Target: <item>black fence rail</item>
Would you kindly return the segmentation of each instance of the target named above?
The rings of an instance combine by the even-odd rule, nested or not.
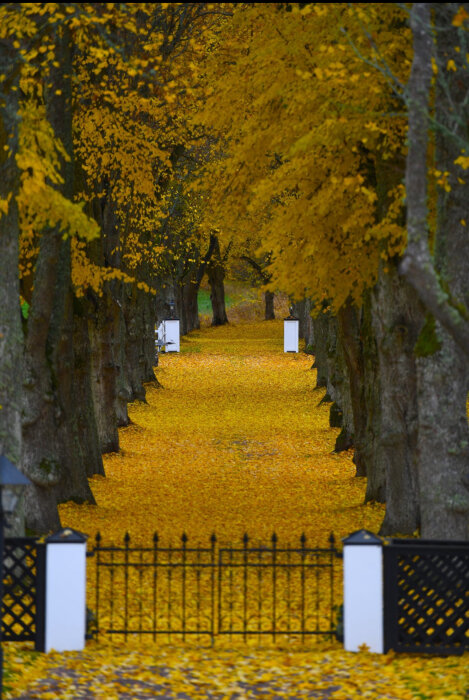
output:
[[[469,648],[469,542],[461,542],[393,539],[383,546],[384,568],[385,651],[392,649],[397,652],[445,653],[462,653]]]
[[[44,572],[45,567],[44,550],[44,545],[37,542],[36,538],[21,537],[5,538],[4,544],[3,565],[3,596],[1,612],[2,618],[2,641],[34,641],[37,650],[42,650],[43,646],[44,618]]]
[[[336,633],[334,595],[342,577],[337,570],[339,554],[332,534],[327,548],[310,548],[303,534],[298,547],[280,546],[274,533],[268,546],[252,544],[246,534],[240,546],[219,546],[213,534],[207,547],[191,547],[186,534],[182,534],[180,546],[161,546],[155,533],[151,547],[132,546],[129,535],[125,534],[123,546],[104,546],[98,533],[93,551],[95,558],[95,610],[96,634],[117,635],[122,639],[137,635],[144,635],[156,641],[162,638],[167,640],[196,638],[214,641],[217,636],[246,639],[257,636],[259,640],[269,638],[274,641],[283,636],[303,641],[312,637],[330,637]]]

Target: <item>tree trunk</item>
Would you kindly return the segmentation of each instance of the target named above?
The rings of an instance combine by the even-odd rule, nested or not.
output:
[[[52,381],[57,386],[57,403],[55,407],[55,422],[59,464],[61,464],[63,477],[56,486],[56,494],[58,502],[74,501],[78,503],[95,503],[87,478],[88,468],[102,472],[99,463],[99,445],[96,424],[86,432],[89,439],[93,438],[94,442],[89,444],[80,434],[79,427],[80,419],[90,418],[86,401],[89,389],[84,387],[91,383],[89,363],[81,365],[81,377],[77,377],[76,370],[77,360],[74,346],[75,335],[74,302],[71,281],[71,251],[70,240],[61,241],[61,248],[58,265],[58,274],[55,287],[54,302],[48,338],[49,356],[52,374]],[[80,356],[77,361],[83,362],[84,357]],[[86,333],[82,327],[81,332]]]
[[[148,338],[148,332],[145,326],[143,299],[143,293],[137,288],[136,284],[124,284],[123,311],[126,329],[125,340],[125,364],[123,369],[130,387],[130,401],[137,400],[145,401],[145,390],[143,384],[146,376],[145,365],[144,337],[146,332]]]
[[[265,307],[265,320],[275,320],[274,301],[275,296],[273,292],[267,291],[264,293]]]
[[[416,467],[416,453],[418,418],[414,348],[422,322],[422,312],[415,294],[409,285],[398,275],[396,263],[388,260],[389,273],[380,272],[379,279],[373,295],[373,325],[377,341],[379,364],[379,383],[382,397],[381,406],[381,432],[378,447],[378,459],[385,473],[386,495],[386,513],[381,529],[382,534],[412,534],[419,527],[418,482]]]
[[[16,198],[19,187],[20,177],[15,157],[18,149],[18,84],[8,86],[4,84],[1,89],[0,98],[0,201],[8,202],[7,211],[0,212],[0,419],[0,455],[5,455],[21,470],[22,439],[21,426],[21,390],[23,339],[19,293],[18,269],[19,255],[19,236],[18,213]],[[24,516],[22,507],[18,507],[14,516],[9,517],[8,535],[24,535]],[[12,67],[7,38],[0,41],[0,72],[7,73]]]
[[[119,448],[117,405],[117,382],[119,370],[115,347],[117,340],[120,310],[113,298],[109,285],[105,284],[102,296],[97,299],[97,305],[89,324],[90,333],[91,357],[92,393],[101,453],[117,452]]]
[[[313,368],[317,370],[316,388],[327,387],[328,372],[327,359],[327,341],[330,316],[326,313],[320,312],[318,316],[313,319],[313,323],[315,342],[315,357],[313,365]]]
[[[94,502],[86,477],[86,464],[88,460],[88,445],[80,443],[77,423],[79,398],[73,379],[75,361],[73,349],[74,326],[71,279],[70,241],[62,239],[62,232],[58,228],[42,232],[34,279],[34,287],[27,328],[25,347],[24,414],[23,428],[24,469],[34,484],[26,490],[27,525],[36,531],[45,532],[60,526],[56,502],[71,499]],[[67,29],[63,28],[54,35],[59,61],[51,68],[50,85],[44,92],[48,119],[69,155],[73,155],[71,101],[71,36]],[[64,181],[61,190],[64,197],[72,201],[74,194],[74,162],[72,157],[63,164],[62,172]]]
[[[57,403],[57,391],[52,380],[47,344],[53,307],[55,286],[61,242],[60,232],[42,232],[34,279],[34,289],[28,319],[25,343],[25,366],[23,386],[23,463],[25,473],[33,483],[25,491],[26,525],[34,531],[45,532],[59,528],[60,524],[57,508],[57,495],[54,488],[63,478],[63,470],[58,458],[55,418]]]
[[[379,381],[379,361],[375,334],[372,323],[372,302],[371,295],[368,291],[364,296],[360,322],[360,329],[362,346],[364,378],[363,391],[363,401],[365,409],[365,431],[362,455],[366,465],[367,481],[367,487],[365,501],[385,502],[385,472],[380,458],[378,448],[381,430],[381,405],[386,399]]]
[[[200,285],[196,281],[189,279],[179,286],[178,302],[178,306],[180,310],[180,320],[181,334],[184,335],[193,330],[200,328],[200,321],[198,313],[198,293]]]
[[[365,402],[364,387],[365,383],[363,350],[360,333],[360,319],[358,310],[348,302],[338,312],[338,322],[339,334],[349,375],[350,389],[354,427],[354,460],[357,471],[356,476],[367,476],[366,449],[367,413]]]
[[[342,430],[337,437],[334,449],[337,453],[353,447],[354,433],[353,414],[350,391],[350,382],[342,345],[340,338],[336,345],[336,349],[334,375],[330,382],[333,386],[333,390],[330,395],[334,403],[331,404],[329,421],[331,427],[338,427]]]
[[[299,337],[305,339],[305,344],[306,352],[313,353],[314,351],[313,324],[311,315],[312,307],[311,299],[307,298],[293,304],[293,313],[299,320]]]
[[[228,323],[225,304],[225,291],[224,286],[225,270],[223,261],[221,257],[220,247],[218,237],[215,236],[215,241],[211,258],[207,266],[207,271],[208,279],[211,291],[210,296],[212,308],[212,326],[224,325]]]
[[[466,404],[469,387],[469,365],[466,354],[469,348],[459,344],[458,329],[445,328],[429,314],[417,345],[419,427],[418,446],[421,520],[421,535],[426,538],[464,540],[469,538],[469,433],[466,410]],[[469,308],[469,239],[464,221],[467,217],[467,203],[469,199],[469,184],[467,178],[458,179],[454,164],[461,152],[461,142],[468,143],[467,116],[467,96],[469,92],[469,79],[464,58],[459,55],[459,30],[452,23],[456,5],[437,3],[433,5],[436,28],[436,59],[441,71],[452,60],[457,68],[438,80],[435,103],[437,124],[441,125],[436,134],[435,165],[438,170],[450,173],[450,191],[439,188],[437,206],[437,226],[434,251],[435,270],[442,288],[450,291],[449,296],[453,303],[457,300],[464,316]],[[416,60],[425,60],[427,66],[431,56],[419,54],[418,46]],[[457,316],[453,312],[452,317],[458,327]],[[461,5],[468,13],[469,3]]]

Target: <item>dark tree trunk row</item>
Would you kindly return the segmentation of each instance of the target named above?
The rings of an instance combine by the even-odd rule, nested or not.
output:
[[[16,159],[18,148],[18,134],[19,120],[18,113],[19,73],[13,81],[2,81],[0,88],[0,201],[8,203],[7,209],[0,213],[0,356],[0,454],[5,456],[16,465],[20,465],[22,449],[21,410],[21,383],[11,379],[22,374],[21,360],[23,343],[18,274],[19,252],[19,223],[16,197],[19,189],[20,175]],[[4,38],[0,43],[0,72],[5,75],[11,68],[11,54],[13,50],[13,39]],[[11,528],[9,534],[21,534],[24,528],[22,508],[18,508],[15,523],[9,518]]]

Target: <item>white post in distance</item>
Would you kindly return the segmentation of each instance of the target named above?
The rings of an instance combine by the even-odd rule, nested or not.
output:
[[[299,349],[299,319],[295,317],[290,313],[290,316],[284,319],[284,352],[291,352],[298,353]]]
[[[165,352],[180,352],[180,323],[179,319],[165,319],[164,323],[165,333]]]
[[[60,652],[65,651],[76,651],[83,650],[85,646],[86,626],[86,536],[69,528],[66,528],[50,536],[46,540],[45,582],[44,651],[47,653],[53,649]]]
[[[359,530],[343,540],[344,584],[344,609],[343,613],[344,635],[344,647],[346,651],[358,651],[362,645],[366,645],[371,652],[384,654],[383,565],[382,539],[367,530]]]

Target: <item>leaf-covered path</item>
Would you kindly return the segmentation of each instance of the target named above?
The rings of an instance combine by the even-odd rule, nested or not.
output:
[[[363,506],[364,482],[354,478],[355,469],[350,454],[332,454],[337,431],[328,427],[328,404],[318,406],[325,390],[314,390],[316,370],[311,370],[311,356],[283,353],[282,322],[275,321],[205,329],[182,340],[182,353],[162,355],[157,375],[164,389],[147,388],[147,402],[130,406],[131,425],[120,432],[122,452],[105,457],[106,478],[95,477],[91,484],[99,507],[66,505],[60,510],[63,522],[93,536],[98,529],[105,539],[119,541],[128,529],[134,541],[149,542],[155,530],[162,540],[175,540],[185,531],[191,540],[207,541],[213,531],[222,540],[236,542],[246,531],[253,538],[267,539],[275,530],[280,538],[299,537],[304,530],[310,543],[324,543],[332,530],[339,538],[362,526],[376,531],[382,517],[382,506]]]
[[[61,507],[62,524],[81,530],[93,538],[99,529],[105,542],[119,543],[128,530],[133,542],[148,544],[156,530],[161,542],[176,543],[184,531],[192,542],[205,543],[214,531],[220,541],[237,543],[246,530],[252,538],[266,542],[274,530],[281,541],[294,543],[303,531],[311,544],[324,544],[332,530],[338,539],[363,526],[376,532],[383,514],[382,505],[363,505],[365,483],[355,477],[351,454],[332,454],[336,432],[328,427],[328,404],[320,404],[324,390],[314,390],[315,374],[310,356],[283,354],[282,323],[275,321],[206,329],[183,338],[181,354],[162,355],[157,373],[163,389],[148,386],[146,402],[130,406],[131,425],[120,431],[121,453],[105,456],[106,478],[94,477],[91,482],[98,506],[66,504]],[[17,645],[7,645],[7,698],[69,699],[188,698],[241,700],[245,698],[329,698],[339,700],[362,697],[374,698],[460,700],[468,696],[467,658],[439,658],[345,653],[338,642],[316,642],[304,647],[286,642],[276,648],[258,648],[254,644],[215,644],[215,649],[180,644],[155,646],[136,643],[123,647],[91,642],[83,653],[35,655]]]

